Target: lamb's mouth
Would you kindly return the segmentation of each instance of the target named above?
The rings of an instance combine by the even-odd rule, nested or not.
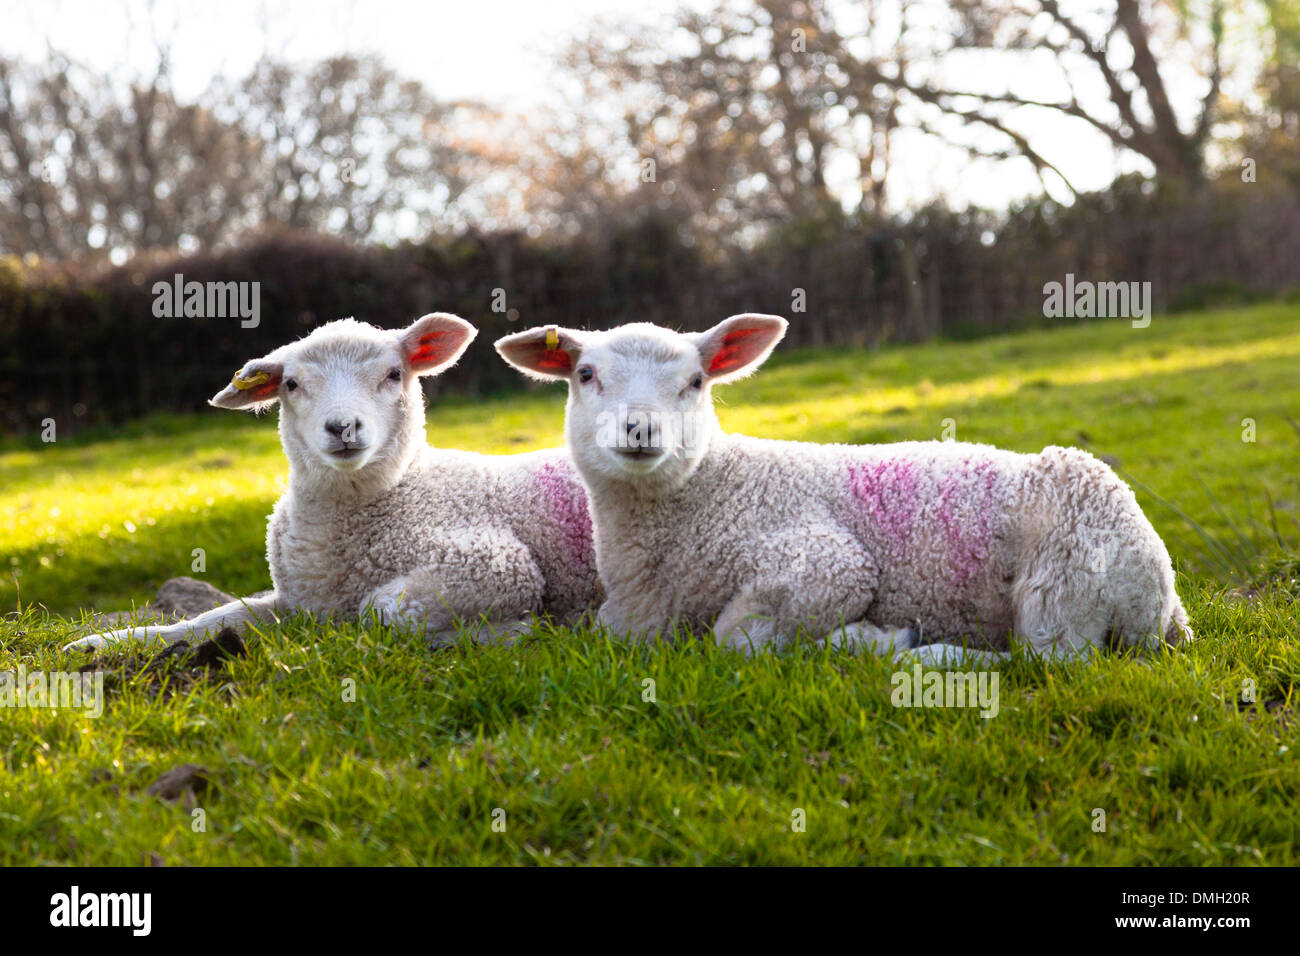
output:
[[[632,474],[645,474],[656,470],[667,458],[663,449],[651,447],[624,447],[613,449],[615,459],[618,463],[620,469]]]
[[[348,461],[361,456],[366,452],[368,446],[360,445],[345,445],[342,447],[328,450],[328,455],[333,459],[343,461]]]
[[[663,455],[663,449],[652,447],[622,447],[615,449],[617,454],[626,459],[646,462],[657,459]]]

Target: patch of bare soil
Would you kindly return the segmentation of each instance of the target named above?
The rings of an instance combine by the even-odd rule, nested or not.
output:
[[[193,764],[182,764],[164,773],[145,789],[146,794],[170,802],[179,802],[186,806],[196,805],[197,800],[209,787],[208,773],[203,767]]]
[[[183,640],[155,653],[143,650],[125,657],[96,658],[78,669],[82,672],[104,672],[107,690],[119,690],[128,683],[135,682],[152,695],[162,694],[165,698],[191,687],[198,682],[219,679],[228,661],[247,656],[247,647],[241,635],[232,628],[226,627],[211,639],[194,646]]]

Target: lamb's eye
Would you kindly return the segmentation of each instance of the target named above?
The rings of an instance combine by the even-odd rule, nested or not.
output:
[[[592,367],[583,365],[577,371],[578,377],[580,382],[585,383],[590,382],[594,376],[594,371]]]
[[[402,376],[399,368],[393,367],[395,368],[390,369],[387,375],[387,379],[390,381],[400,381]]]
[[[703,384],[703,373],[698,373],[690,380],[690,388],[695,389],[701,389]]]
[[[298,384],[295,379],[290,378],[285,380],[285,386],[286,390],[291,392],[296,390],[298,388]]]

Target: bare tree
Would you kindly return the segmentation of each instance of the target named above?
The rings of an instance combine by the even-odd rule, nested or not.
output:
[[[716,231],[732,225],[784,218],[831,201],[826,172],[833,147],[846,147],[855,131],[850,121],[862,107],[854,98],[846,105],[839,99],[851,80],[841,69],[840,50],[823,51],[816,38],[831,27],[822,4],[796,0],[766,0],[749,10],[724,5],[707,14],[685,9],[662,28],[598,27],[568,50],[567,68],[582,80],[591,101],[620,108],[643,196],[671,205],[703,230]],[[866,166],[880,173],[884,143],[877,142]]]
[[[947,0],[952,19],[948,32],[930,34],[938,40],[912,58],[922,69],[890,69],[881,64],[865,64],[858,78],[865,84],[885,84],[946,115],[991,130],[1004,138],[1013,152],[1027,158],[1041,174],[1050,171],[1064,178],[1046,154],[1033,146],[1015,114],[1027,110],[1043,110],[1076,120],[1104,134],[1117,148],[1137,153],[1150,161],[1160,179],[1190,186],[1205,179],[1205,150],[1215,118],[1225,70],[1225,0],[1197,3],[1162,0],[1103,0],[1102,4],[1053,0]],[[1023,62],[1028,76],[1032,58],[1036,85],[1047,85],[1040,66],[1050,62],[1069,94],[1058,98],[1042,98],[1009,89],[991,90],[976,83],[956,84],[940,79],[954,59],[973,52]],[[1201,88],[1193,114],[1180,120],[1162,60],[1176,61],[1198,72]],[[1104,91],[1104,98],[1079,92],[1086,82]]]
[[[402,79],[375,57],[341,56],[303,67],[263,58],[244,81],[221,90],[216,111],[263,141],[262,169],[256,188],[263,221],[291,228],[316,229],[362,240],[381,230],[415,239],[432,231],[435,216],[454,198],[442,121],[449,106],[436,101],[418,82]],[[399,214],[406,216],[405,224],[394,221]]]
[[[694,216],[777,218],[826,200],[828,162],[840,153],[857,159],[862,206],[869,212],[886,206],[888,177],[900,128],[932,134],[976,157],[1029,162],[1046,184],[1053,179],[1074,191],[1060,164],[1066,149],[1038,133],[1033,114],[1060,117],[1104,137],[1118,150],[1145,157],[1161,181],[1197,188],[1206,179],[1206,149],[1219,118],[1224,80],[1241,65],[1229,56],[1229,27],[1248,28],[1240,8],[1258,3],[1282,5],[1282,0],[896,0],[869,0],[848,6],[824,0],[751,0],[749,5],[724,4],[706,15],[683,9],[664,29],[598,30],[570,51],[568,62],[597,101],[617,100],[623,107],[632,149],[668,170]]]
[[[59,257],[93,254],[114,248],[137,249],[213,243],[248,214],[247,202],[262,146],[240,126],[219,120],[206,106],[178,104],[168,88],[168,60],[163,52],[151,74],[121,90],[54,53],[41,68],[0,60],[0,250]]]
[[[195,249],[232,242],[252,230],[269,225],[318,230],[358,240],[379,236],[421,238],[433,231],[464,185],[464,162],[443,122],[452,106],[437,102],[419,83],[402,79],[374,58],[337,57],[304,68],[264,59],[242,80],[217,79],[194,103],[179,103],[170,88],[168,50],[161,45],[154,69],[125,83],[97,74],[54,52],[40,66],[0,59],[0,251],[66,258],[167,248]]]

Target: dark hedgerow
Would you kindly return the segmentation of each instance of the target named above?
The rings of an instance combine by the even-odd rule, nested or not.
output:
[[[516,329],[547,323],[598,329],[636,320],[698,330],[739,311],[784,314],[792,323],[786,346],[871,346],[944,337],[966,339],[1044,322],[1044,284],[1072,274],[1096,281],[1150,279],[1158,312],[1228,295],[1240,301],[1300,287],[1300,198],[1210,191],[1194,201],[1172,202],[1123,178],[1105,192],[1083,196],[1070,208],[1043,198],[1001,214],[927,207],[905,221],[863,218],[830,206],[773,229],[754,245],[697,249],[663,215],[647,214],[596,239],[473,232],[390,246],[360,246],[312,235],[271,234],[231,250],[184,256],[143,256],[113,270],[48,266],[0,259],[0,431],[33,432],[52,417],[63,435],[94,424],[120,423],[149,413],[197,411],[244,361],[305,333],[318,324],[348,315],[390,328],[430,311],[453,311],[479,327],[483,344]],[[233,318],[161,318],[154,315],[154,283],[172,284],[179,273],[186,282],[259,283],[259,316],[255,328]],[[522,382],[487,348],[474,348],[430,389],[476,395],[518,389]]]

